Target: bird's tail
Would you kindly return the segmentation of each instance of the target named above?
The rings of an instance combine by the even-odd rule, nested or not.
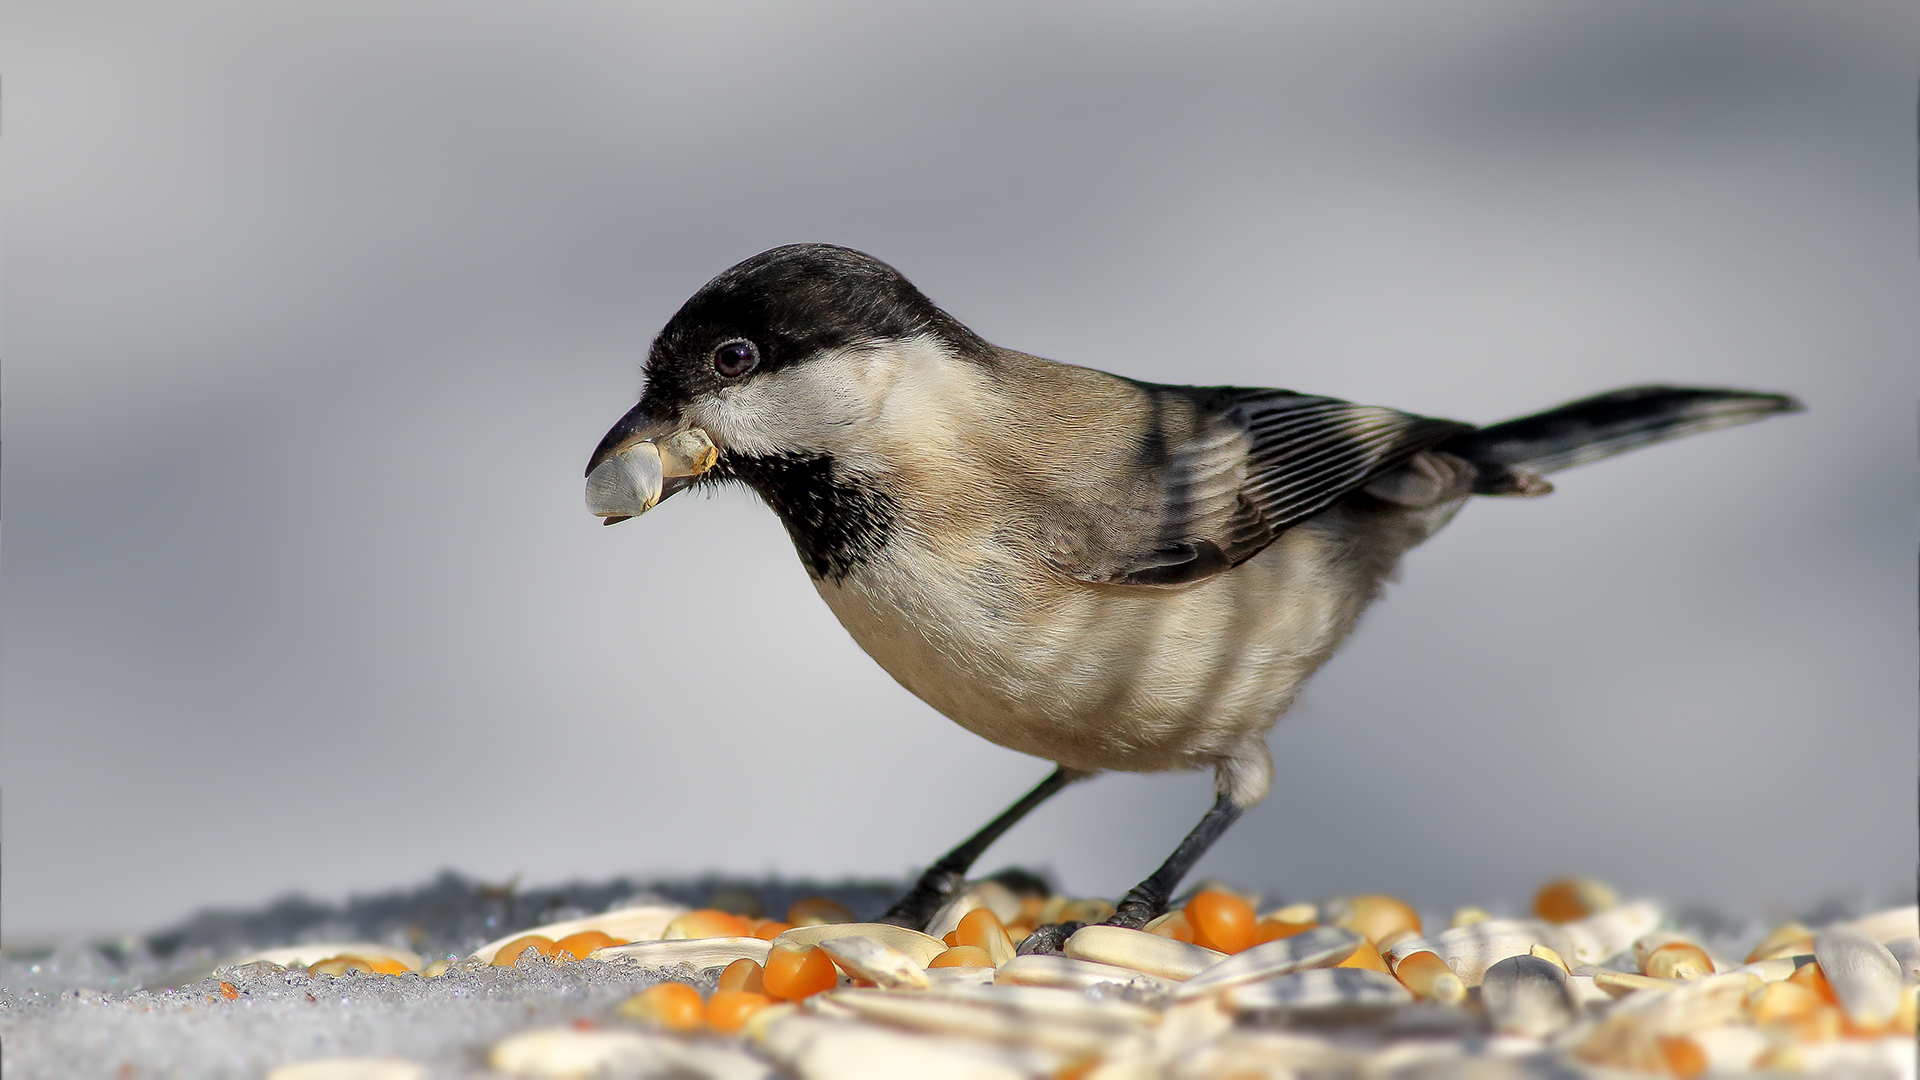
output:
[[[1731,390],[1652,385],[1627,388],[1571,402],[1543,412],[1499,423],[1454,437],[1437,447],[1482,467],[1473,491],[1480,494],[1529,495],[1551,490],[1539,476],[1615,455],[1635,448],[1709,430],[1752,422],[1780,413],[1801,411],[1800,403],[1788,395]]]

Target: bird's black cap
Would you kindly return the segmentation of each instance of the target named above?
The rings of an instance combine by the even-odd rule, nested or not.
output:
[[[932,334],[961,354],[984,354],[987,344],[928,299],[892,266],[856,250],[826,244],[796,244],[771,249],[733,266],[701,287],[674,315],[654,340],[646,366],[646,401],[661,409],[671,408],[729,381],[713,369],[711,354],[716,345],[738,339],[752,342],[760,354],[754,375],[798,364],[825,351],[860,342]]]

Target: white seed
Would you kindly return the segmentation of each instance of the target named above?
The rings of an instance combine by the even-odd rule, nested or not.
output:
[[[586,502],[591,514],[598,517],[630,517],[642,514],[656,504],[661,496],[664,476],[661,456],[658,447],[650,442],[638,441],[603,460],[587,477]]]
[[[997,968],[982,966],[978,967],[952,967],[930,968],[925,971],[931,989],[936,991],[968,988],[994,984],[997,977]]]
[[[490,963],[500,947],[522,936],[538,934],[556,942],[572,934],[593,930],[630,942],[652,941],[660,939],[667,925],[690,909],[675,905],[640,905],[518,931],[488,943],[473,954],[474,959]]]
[[[985,907],[991,909],[1004,925],[1017,921],[1021,908],[1019,897],[1005,886],[995,881],[981,881],[970,885],[941,908],[927,925],[927,933],[938,940],[957,929],[961,919],[976,908]]]
[[[1368,969],[1348,968],[1323,968],[1299,971],[1229,988],[1224,993],[1224,1002],[1237,1012],[1395,1006],[1413,1001],[1413,995],[1392,976]]]
[[[580,1077],[602,1072],[666,1071],[671,1065],[664,1039],[628,1031],[577,1030],[566,1026],[529,1030],[507,1038],[493,1048],[488,1059],[492,1068],[518,1076],[539,1077]]]
[[[1122,927],[1096,925],[1084,927],[1068,938],[1062,949],[1068,957],[1131,968],[1176,981],[1185,981],[1224,959],[1226,954],[1199,946]]]
[[[1894,939],[1920,936],[1920,906],[1911,905],[1879,912],[1833,927],[1851,931],[1879,943],[1885,943]]]
[[[1909,984],[1920,982],[1920,937],[1905,937],[1896,939],[1883,943],[1900,967],[1904,981]]]
[[[816,1016],[805,1011],[765,1009],[747,1027],[748,1036],[775,1062],[802,1080],[892,1080],[908,1077],[927,1080],[1028,1080],[1032,1075],[1049,1073],[1064,1060],[1062,1055],[1025,1048],[1004,1047],[960,1038],[943,1038],[891,1030],[875,1025]]]
[[[1534,954],[1507,957],[1488,968],[1481,983],[1481,996],[1496,1031],[1536,1038],[1546,1038],[1571,1026],[1578,1016],[1578,1006],[1568,986],[1566,973],[1561,966]]]
[[[1790,977],[1803,961],[1803,957],[1781,956],[1764,960],[1747,963],[1733,969],[1729,974],[1748,974],[1760,979],[1762,983],[1780,981]]]
[[[1756,1059],[1770,1046],[1768,1036],[1751,1025],[1725,1025],[1696,1031],[1687,1035],[1702,1051],[1706,1058],[1709,1073],[1737,1073],[1751,1070]]]
[[[1830,929],[1815,935],[1814,955],[1843,1010],[1856,1024],[1867,1027],[1877,1027],[1886,1023],[1898,1008],[1902,976],[1900,964],[1885,946],[1855,931],[1843,929]]]
[[[1609,969],[1593,969],[1583,968],[1581,973],[1590,975],[1593,985],[1611,997],[1620,998],[1639,991],[1664,992],[1678,988],[1682,984],[1680,980],[1657,978],[1640,974],[1614,971]]]
[[[254,953],[222,963],[221,967],[237,967],[251,963],[264,962],[286,967],[307,967],[321,960],[339,956],[354,956],[369,959],[382,959],[396,961],[417,972],[423,969],[424,961],[420,955],[412,951],[372,942],[324,942],[271,949]]]
[[[649,968],[667,967],[684,963],[697,970],[728,965],[739,959],[750,959],[762,965],[766,963],[772,942],[752,937],[716,937],[638,942],[627,945],[602,948],[593,954],[595,959],[610,961],[623,961]]]
[[[717,460],[718,451],[706,432],[697,428],[691,428],[655,440],[661,462],[663,475],[667,477],[697,476],[711,469]]]
[[[1325,926],[1252,947],[1218,962],[1185,982],[1175,992],[1175,998],[1186,998],[1299,970],[1334,966],[1350,957],[1365,940],[1359,935],[1338,926]]]
[[[906,928],[880,923],[842,923],[790,928],[773,939],[777,943],[790,943],[802,946],[815,946],[831,940],[853,937],[867,938],[896,950],[912,958],[923,968],[935,957],[947,950],[947,945],[937,937]]]
[[[1288,1078],[1301,1077],[1387,1075],[1385,1070],[1376,1073],[1366,1055],[1328,1040],[1293,1032],[1262,1030],[1237,1030],[1181,1058],[1172,1076],[1179,1080],[1211,1080],[1222,1077]],[[1164,1068],[1145,1075],[1158,1078],[1168,1076]]]
[[[924,963],[916,962],[915,958],[874,938],[858,936],[846,936],[824,939],[819,945],[848,975],[873,982],[884,988],[925,989],[929,984]]]
[[[1021,985],[1051,987],[1079,990],[1102,984],[1122,984],[1162,990],[1170,989],[1175,984],[1134,969],[1058,955],[1029,954],[1017,956],[994,971],[993,983],[1004,985]]]
[[[1660,908],[1651,902],[1640,901],[1620,906],[1558,927],[1572,947],[1571,953],[1561,953],[1574,963],[1599,963],[1630,947],[1634,941],[1655,930],[1663,917]]]
[[[265,1080],[422,1080],[426,1075],[426,1066],[400,1059],[386,1058],[333,1058],[310,1060],[282,1065],[271,1070]]]
[[[865,1019],[914,1030],[969,1037],[1072,1053],[1097,1052],[1117,1039],[1143,1031],[1158,1018],[1152,1011],[1120,1001],[1096,1001],[1074,991],[1032,987],[983,986],[961,991],[904,994],[848,987],[823,994],[829,1004],[851,1010]]]
[[[1690,1035],[1694,1032],[1743,1023],[1747,996],[1760,982],[1749,974],[1729,973],[1674,984],[1675,988],[1663,993],[1638,993],[1617,1004],[1604,1020],[1580,1037],[1578,1056],[1592,1062],[1616,1065],[1641,1071],[1663,1072],[1667,1069],[1658,1041],[1660,1036]]]

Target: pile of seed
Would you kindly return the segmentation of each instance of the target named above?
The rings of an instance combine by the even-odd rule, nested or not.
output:
[[[9,1076],[267,1076],[274,1080],[414,1080],[479,1076],[874,1077],[944,1076],[1065,1078],[1725,1074],[1759,1070],[1838,1076],[1914,1076],[1915,1009],[1920,1000],[1920,917],[1911,906],[1849,918],[1718,933],[1646,901],[1623,903],[1597,882],[1563,879],[1540,889],[1530,918],[1496,918],[1470,907],[1431,927],[1402,899],[1370,894],[1269,909],[1223,885],[1205,886],[1143,931],[1101,926],[1111,903],[1055,895],[1029,874],[971,882],[920,932],[864,921],[837,899],[776,890],[705,889],[701,908],[656,896],[619,901],[597,916],[580,913],[435,958],[379,941],[324,941],[232,956],[169,988],[20,994],[0,986],[0,1037]],[[1062,955],[1019,955],[1018,945],[1038,925],[1079,921]],[[875,899],[849,888],[841,899],[867,910]],[[764,918],[769,898],[788,905]]]
[[[1678,932],[1654,902],[1621,903],[1602,884],[1574,879],[1550,883],[1537,894],[1532,919],[1498,919],[1464,908],[1443,928],[1424,928],[1415,909],[1395,897],[1365,895],[1259,911],[1257,899],[1211,885],[1142,931],[1096,925],[1114,909],[1105,901],[1059,897],[1019,880],[974,882],[940,910],[925,933],[869,922],[824,896],[794,902],[778,920],[666,903],[640,904],[538,927],[488,944],[464,959],[427,962],[412,952],[372,943],[321,943],[240,957],[216,972],[217,995],[230,1000],[280,980],[304,986],[331,979],[480,980],[490,971],[523,975],[629,971],[645,989],[625,997],[583,994],[575,1007],[486,1046],[482,1073],[545,1077],[608,1075],[867,1077],[929,1076],[1103,1078],[1334,1075],[1534,1075],[1541,1072],[1695,1075],[1771,1070],[1840,1076],[1913,1076],[1916,1004],[1920,1004],[1920,916],[1909,906],[1816,928],[1793,922],[1770,930],[1735,960],[1706,939]],[[271,1080],[416,1079],[445,1071],[400,1059],[318,1059],[274,1069]],[[1019,955],[1018,943],[1038,925],[1072,920],[1090,923],[1067,938],[1063,955]]]

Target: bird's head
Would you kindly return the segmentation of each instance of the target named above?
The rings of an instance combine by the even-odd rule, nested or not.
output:
[[[589,478],[609,472],[634,445],[694,429],[704,432],[720,453],[711,478],[753,480],[755,462],[841,458],[853,451],[898,368],[929,348],[949,355],[983,353],[989,346],[936,306],[892,267],[858,251],[832,245],[802,244],[771,249],[734,266],[707,283],[684,304],[654,339],[645,368],[646,382],[640,401],[605,434],[588,465]],[[698,476],[665,477],[659,500],[694,483]],[[592,509],[610,522],[632,515],[604,502]]]

